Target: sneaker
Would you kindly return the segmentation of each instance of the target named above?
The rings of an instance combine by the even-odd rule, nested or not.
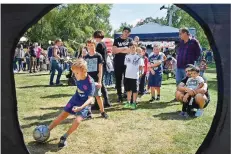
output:
[[[185,111],[184,116],[185,118],[189,117],[188,113],[186,112]]]
[[[54,83],[50,83],[49,85],[52,86],[54,86]]]
[[[122,96],[118,96],[117,102],[120,103],[118,102],[122,103],[123,101],[123,100]]]
[[[195,114],[196,117],[199,117],[203,115],[204,110],[200,109],[198,109]]]
[[[56,83],[56,86],[62,86],[64,84],[60,83]]]
[[[185,112],[181,111],[179,114],[180,116],[184,116]]]
[[[66,138],[62,136],[60,139],[59,144],[58,142],[58,147],[61,148],[65,147],[67,145]]]
[[[160,97],[158,97],[157,96],[156,101],[160,101]]]
[[[136,103],[132,103],[130,106],[131,109],[135,110],[137,108],[137,104]]]
[[[108,113],[102,112],[101,115],[103,118],[108,119],[109,116],[106,114]]]
[[[126,104],[125,102],[124,108],[130,108],[130,106],[131,106],[129,102],[127,102]]]
[[[155,101],[155,97],[154,99],[153,97],[148,101],[151,102]]]

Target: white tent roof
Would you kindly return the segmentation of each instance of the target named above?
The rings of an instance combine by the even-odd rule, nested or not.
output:
[[[20,38],[20,42],[25,42],[29,39],[27,38],[23,36],[23,37]]]
[[[156,23],[147,23],[149,24],[140,25],[142,26],[135,27],[131,29],[131,34],[141,34],[156,33],[178,33],[179,31],[179,29],[177,28],[172,27],[168,26],[161,25]],[[122,32],[117,32],[119,33],[115,33],[118,34],[122,34]]]

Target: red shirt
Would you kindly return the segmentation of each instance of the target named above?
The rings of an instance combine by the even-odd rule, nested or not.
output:
[[[148,59],[145,55],[144,60],[144,66],[145,64],[144,69],[144,73],[145,75],[148,71]]]

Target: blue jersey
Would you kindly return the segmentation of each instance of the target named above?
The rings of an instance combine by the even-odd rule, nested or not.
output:
[[[94,96],[95,90],[95,84],[93,78],[88,75],[85,80],[81,80],[77,81],[77,80],[75,81],[76,83],[77,88],[76,93],[77,94],[75,94],[80,102],[78,103],[79,102],[74,102],[78,104],[75,104],[80,106],[87,101],[89,96]]]
[[[163,63],[162,65],[163,61],[163,54],[159,53],[158,55],[153,54],[153,55],[149,57],[149,61],[152,65],[153,64],[160,62],[162,63],[158,66],[152,69],[154,70],[156,75],[161,75],[163,72]]]

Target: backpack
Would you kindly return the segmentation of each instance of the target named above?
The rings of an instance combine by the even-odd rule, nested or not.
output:
[[[54,46],[52,46],[48,48],[48,56],[49,58],[52,57],[53,47]]]

